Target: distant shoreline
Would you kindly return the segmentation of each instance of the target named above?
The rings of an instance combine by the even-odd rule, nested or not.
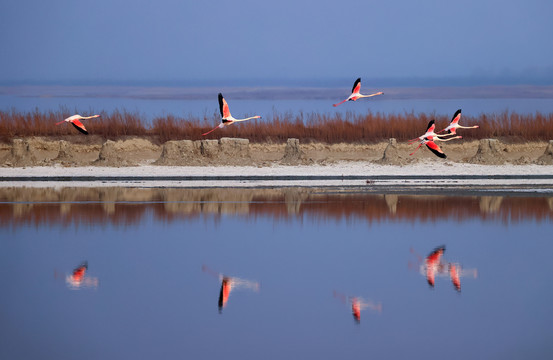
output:
[[[0,86],[0,95],[23,97],[46,97],[109,98],[187,100],[201,100],[212,99],[217,92],[222,92],[236,100],[290,100],[294,99],[315,100],[335,100],[344,96],[350,90],[348,86],[338,87],[285,87],[281,86],[249,87],[243,86],[239,87],[225,86],[217,87],[213,86],[203,87],[140,86],[94,85],[82,86],[60,85],[15,85],[13,86]],[[406,99],[500,99],[516,98],[535,99],[553,99],[553,85],[497,85],[475,86],[391,86],[375,87],[369,83],[363,88],[383,90],[387,99],[393,100]]]

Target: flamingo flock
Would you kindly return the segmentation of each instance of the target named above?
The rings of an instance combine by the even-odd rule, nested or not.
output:
[[[459,124],[461,117],[461,109],[458,109],[454,114],[448,126],[436,133],[435,131],[436,125],[434,119],[430,121],[424,134],[416,138],[409,140],[409,144],[413,143],[418,141],[418,145],[413,152],[408,155],[412,156],[424,145],[433,153],[438,157],[445,159],[447,156],[437,143],[439,141],[444,142],[456,139],[462,139],[462,135],[457,135],[457,129],[474,129],[479,127],[478,125],[468,126],[463,126]],[[218,129],[221,129],[237,122],[241,122],[261,118],[259,115],[237,119],[232,116],[227,102],[221,93],[218,94],[219,109],[221,117],[221,121],[219,125],[212,129],[202,134],[202,136],[206,136]],[[362,98],[367,98],[385,94],[381,91],[370,94],[361,94],[361,78],[357,78],[353,85],[351,93],[347,98],[333,105],[336,107],[348,101],[356,101]],[[80,132],[86,135],[90,134],[80,120],[85,120],[100,117],[100,115],[84,116],[77,114],[56,123],[57,126],[65,122],[71,124]]]
[[[426,145],[427,148],[437,156],[444,159],[448,157],[435,142],[440,141],[444,142],[456,139],[460,139],[463,137],[457,134],[457,129],[467,129],[478,128],[478,125],[465,127],[460,125],[459,121],[461,117],[461,109],[458,109],[453,116],[448,126],[437,133],[435,131],[435,121],[434,119],[430,121],[427,127],[426,133],[417,138],[409,140],[409,144],[418,141],[420,142],[418,146],[410,155],[412,156],[422,145]],[[445,134],[441,135],[439,134],[445,132]]]

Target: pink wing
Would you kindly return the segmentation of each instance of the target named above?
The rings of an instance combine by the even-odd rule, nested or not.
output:
[[[427,256],[425,260],[426,264],[427,272],[426,271],[427,280],[430,286],[434,287],[435,281],[435,274],[437,265],[439,264],[442,256],[446,248],[442,246],[435,249],[432,253]]]
[[[428,140],[425,144],[429,150],[433,152],[436,155],[441,158],[445,158],[447,157],[446,155],[439,147],[435,142]]]
[[[458,124],[459,121],[461,117],[461,109],[458,109],[455,113],[451,120],[450,124]]]
[[[355,82],[352,89],[352,93],[358,93],[360,91],[361,85],[361,78],[358,78]]]
[[[88,135],[88,132],[84,126],[79,120],[75,119],[76,120],[72,120],[71,123],[75,128],[84,134]]]
[[[457,291],[461,291],[461,286],[459,272],[457,268],[458,267],[453,264],[449,264],[449,271],[452,282],[454,286]]]
[[[429,132],[433,132],[435,129],[435,121],[434,119],[430,121],[427,127],[427,128],[426,132],[428,133]]]
[[[231,116],[230,111],[227,103],[221,93],[218,94],[221,117],[223,118],[227,118]]]

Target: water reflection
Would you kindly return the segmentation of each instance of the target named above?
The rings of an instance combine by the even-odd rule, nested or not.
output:
[[[466,276],[477,277],[478,273],[477,269],[464,269],[460,263],[454,262],[444,261],[445,246],[442,245],[437,247],[433,250],[424,259],[421,255],[417,253],[411,248],[410,252],[417,257],[418,269],[421,274],[426,277],[427,282],[431,288],[435,288],[435,280],[436,276],[445,277],[449,277],[449,278],[453,285],[455,290],[459,292],[461,291],[461,278]],[[409,267],[414,267],[411,263]]]
[[[74,269],[71,273],[66,275],[65,280],[67,286],[72,290],[78,290],[87,288],[91,288],[96,289],[99,282],[97,277],[92,277],[85,274],[88,270],[88,262],[84,261]]]
[[[218,299],[218,305],[219,313],[222,313],[223,308],[227,305],[230,295],[231,291],[239,289],[247,289],[253,291],[258,292],[260,288],[260,283],[236,277],[232,277],[221,274],[216,272],[210,268],[206,265],[202,265],[202,271],[212,276],[217,278],[221,282],[221,286]]]
[[[382,303],[376,303],[370,300],[355,296],[348,296],[344,294],[334,290],[332,295],[341,302],[351,307],[352,314],[355,322],[359,324],[361,320],[361,311],[367,309],[380,313],[382,312]]]
[[[11,226],[23,223],[52,225],[58,223],[64,225],[77,223],[105,225],[109,223],[124,226],[137,224],[152,212],[158,220],[170,221],[207,215],[269,216],[274,219],[305,218],[320,220],[339,220],[345,218],[358,218],[368,222],[393,221],[437,221],[444,220],[463,221],[477,218],[497,220],[507,223],[530,220],[549,221],[553,219],[553,203],[550,198],[542,197],[504,196],[454,196],[432,195],[376,194],[361,192],[349,192],[339,188],[253,188],[249,189],[239,188],[123,188],[119,187],[89,188],[16,188],[0,188],[0,226]]]

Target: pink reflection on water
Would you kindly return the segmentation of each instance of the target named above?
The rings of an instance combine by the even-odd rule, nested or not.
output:
[[[236,277],[227,276],[217,272],[210,268],[206,265],[202,265],[202,271],[216,278],[221,282],[221,286],[219,294],[218,303],[218,309],[221,314],[223,309],[227,305],[230,295],[233,290],[242,289],[246,289],[257,292],[260,290],[260,283],[255,281],[248,280]]]
[[[427,281],[432,289],[435,285],[436,277],[449,277],[456,291],[461,292],[461,278],[469,276],[477,279],[478,273],[477,269],[465,269],[459,262],[452,262],[444,260],[443,256],[445,252],[445,246],[439,246],[432,251],[429,255],[424,258],[411,248],[409,251],[417,257],[418,269],[421,275],[425,276]],[[410,261],[408,265],[412,268],[417,268]]]
[[[89,262],[85,261],[79,265],[69,274],[65,274],[65,282],[68,288],[72,290],[79,290],[89,288],[97,289],[99,282],[98,278],[87,275],[88,267],[88,263]],[[58,273],[55,271],[55,277],[58,278]]]
[[[368,309],[381,313],[382,311],[382,303],[376,303],[370,300],[355,296],[348,296],[342,293],[338,292],[334,290],[333,293],[334,298],[338,299],[344,304],[351,305],[351,309],[353,317],[356,323],[360,323],[361,319],[361,311]]]

